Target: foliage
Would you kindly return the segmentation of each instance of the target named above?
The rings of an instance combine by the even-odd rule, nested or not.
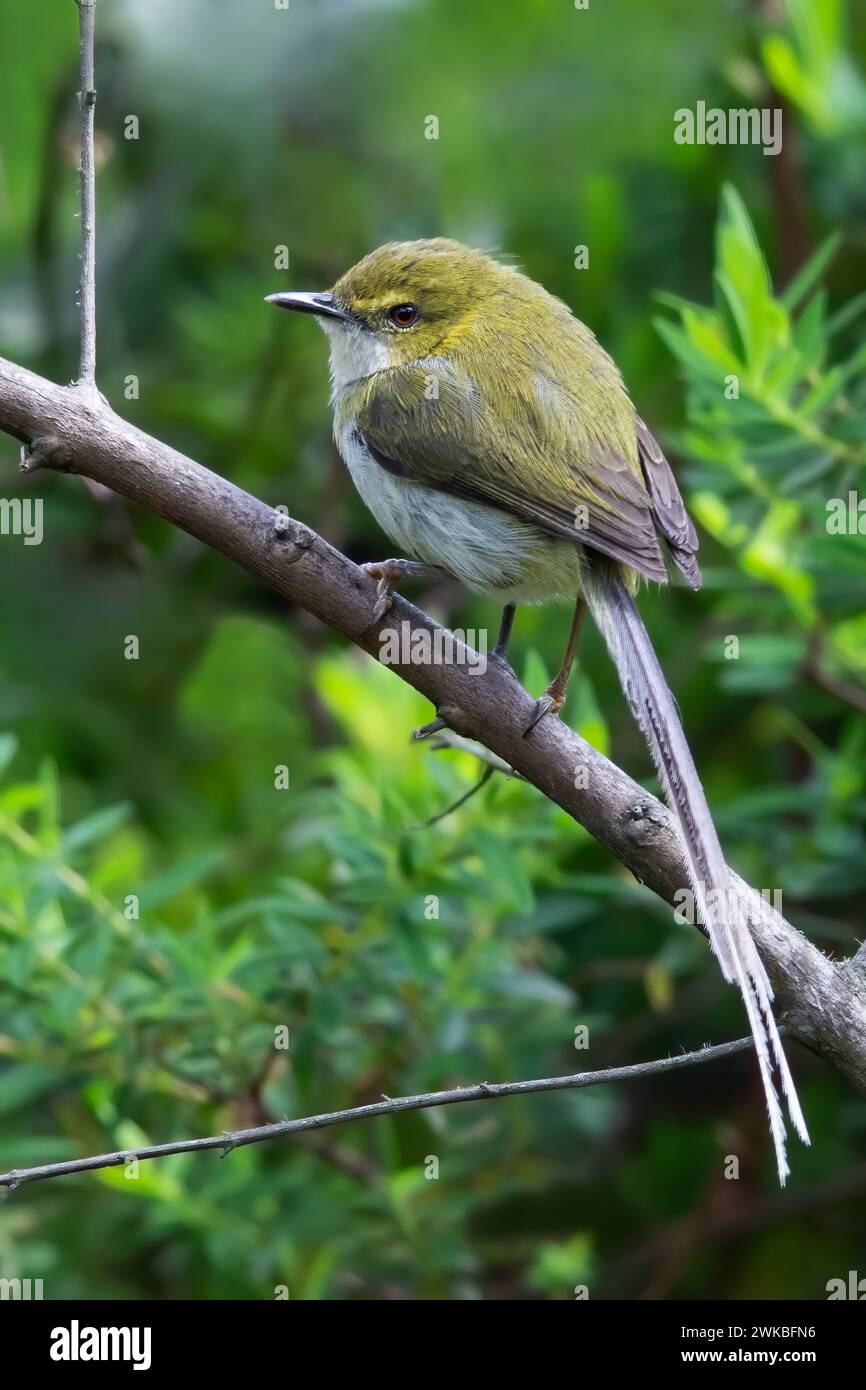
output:
[[[780,93],[796,104],[815,129],[822,133],[832,134],[849,124],[862,130],[866,124],[866,88],[846,46],[846,8],[843,0],[785,0],[791,23],[789,32],[772,29],[762,38],[762,54],[767,73]]]
[[[261,297],[279,287],[321,288],[377,242],[442,232],[510,252],[590,323],[621,364],[638,407],[665,441],[701,531],[705,589],[642,595],[731,861],[825,949],[848,955],[861,935],[865,856],[863,534],[829,526],[833,500],[862,492],[866,406],[862,129],[863,5],[794,0],[774,23],[748,5],[629,0],[584,11],[542,0],[507,15],[495,0],[267,6],[122,2],[99,7],[100,385],[121,413],[309,522],[358,559],[381,558],[382,537],[350,489],[330,446],[324,343],[308,322],[271,314]],[[207,1133],[424,1089],[617,1065],[742,1034],[743,1018],[702,943],[571,821],[526,785],[497,776],[455,813],[426,826],[479,779],[475,758],[409,744],[430,709],[399,681],[152,517],[99,504],[71,478],[44,479],[45,545],[0,536],[0,728],[0,1169]],[[44,1277],[47,1297],[268,1298],[283,1284],[294,1298],[569,1298],[585,1282],[594,1297],[822,1297],[827,1279],[866,1265],[863,1106],[818,1058],[793,1055],[814,1146],[793,1151],[792,1203],[776,1202],[759,1087],[748,1059],[642,1084],[430,1110],[232,1152],[185,1156],[19,1189],[0,1209],[0,1276]],[[73,372],[77,260],[74,6],[10,0],[0,13],[0,125],[6,206],[0,228],[0,351],[62,380]],[[786,99],[785,177],[799,188],[813,257],[787,285],[776,268],[790,231],[775,161],[748,147],[676,146],[672,113],[682,105],[763,103],[769,81]],[[651,787],[654,779],[596,635],[587,632],[566,718]],[[559,609],[518,613],[513,650],[529,689],[538,690],[560,654],[567,617]],[[422,596],[450,623],[483,629],[499,615],[453,588]],[[721,1177],[727,1153],[743,1160],[738,1183]],[[17,450],[0,444],[10,494]],[[424,141],[426,115],[439,114],[440,140]],[[123,138],[128,113],[139,115],[140,139]],[[574,269],[577,244],[590,246],[589,270]],[[127,635],[139,637],[139,660],[123,659]],[[274,269],[279,246],[290,247],[290,271]]]

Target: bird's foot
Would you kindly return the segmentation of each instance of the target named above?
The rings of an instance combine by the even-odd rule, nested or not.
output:
[[[367,562],[360,567],[372,578],[378,580],[372,618],[372,623],[380,620],[391,606],[394,585],[399,582],[402,575],[399,568],[401,562],[397,560],[386,560],[382,562]]]
[[[404,578],[441,578],[443,572],[435,567],[419,562],[396,558],[392,558],[379,562],[367,562],[361,565],[362,570],[372,578],[378,580],[372,623],[379,621],[391,606],[394,589]]]
[[[565,704],[565,693],[558,689],[554,681],[536,702],[536,708],[530,721],[522,737],[527,737],[543,718],[549,715],[557,717]]]

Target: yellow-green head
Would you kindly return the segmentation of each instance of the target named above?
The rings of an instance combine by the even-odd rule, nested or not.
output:
[[[422,359],[441,352],[481,351],[500,334],[551,344],[551,340],[580,328],[587,339],[592,337],[572,316],[566,306],[517,270],[474,248],[443,238],[383,244],[344,274],[326,294],[279,293],[268,298],[281,307],[314,313],[334,343],[348,338],[358,359],[355,367],[376,370]],[[349,380],[369,373],[363,370],[354,370]]]

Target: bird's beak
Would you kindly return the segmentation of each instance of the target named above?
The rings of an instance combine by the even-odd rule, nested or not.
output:
[[[279,292],[266,296],[266,301],[285,309],[314,314],[325,317],[349,320],[351,316],[338,306],[330,293],[288,292]]]

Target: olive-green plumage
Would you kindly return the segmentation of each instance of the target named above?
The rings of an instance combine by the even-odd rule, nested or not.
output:
[[[667,464],[634,410],[616,366],[591,333],[563,303],[515,269],[450,240],[383,245],[337,282],[332,296],[390,342],[390,366],[347,384],[335,397],[337,436],[350,419],[373,454],[390,459],[400,477],[444,493],[493,506],[553,537],[578,542],[626,563],[644,577],[662,582],[667,578],[656,529],[665,534],[686,577],[697,586],[696,539]],[[410,330],[388,329],[387,307],[403,302],[417,305],[421,318]]]
[[[774,1082],[780,1080],[794,1126],[807,1143],[808,1135],[773,1016],[771,988],[749,929],[729,888],[728,870],[673,699],[632,596],[639,576],[665,583],[667,575],[660,537],[686,581],[698,588],[697,541],[670,467],[631,402],[616,366],[589,330],[563,303],[515,269],[451,240],[435,239],[383,245],[345,274],[328,293],[271,295],[283,307],[314,313],[330,337],[335,439],[360,493],[386,533],[413,558],[368,567],[380,578],[381,606],[394,579],[433,566],[508,604],[507,633],[515,602],[579,596],[564,667],[543,697],[535,719],[561,709],[584,600],[604,637],[635,719],[643,730],[680,829],[698,920],[704,924],[724,976],[741,990],[756,1046],[781,1181],[787,1173],[784,1121]]]

